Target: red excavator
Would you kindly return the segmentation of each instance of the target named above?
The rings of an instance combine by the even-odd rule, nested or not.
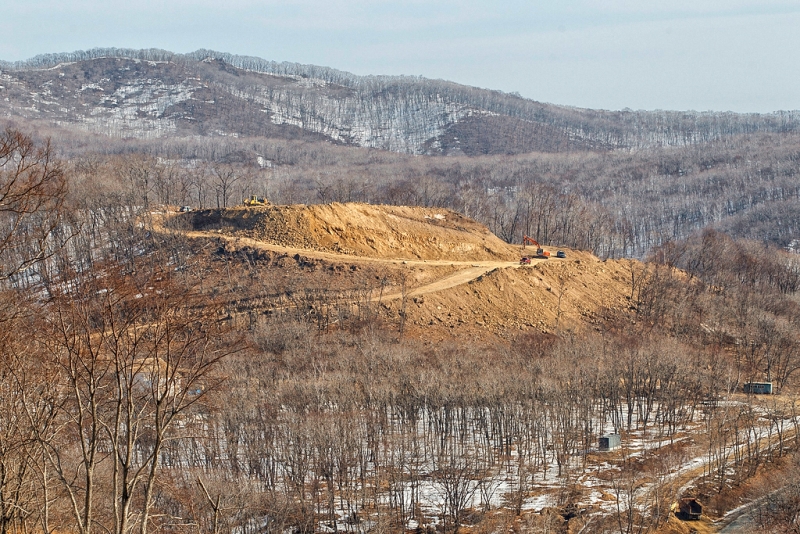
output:
[[[530,237],[524,234],[523,240],[522,247],[524,251],[526,244],[534,245],[537,249],[536,253],[537,257],[546,259],[550,257],[550,252],[543,249],[541,245],[537,241]]]

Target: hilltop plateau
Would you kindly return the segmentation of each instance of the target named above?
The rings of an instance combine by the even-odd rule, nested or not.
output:
[[[469,261],[474,260],[508,260],[519,259],[517,250],[490,233],[487,228],[450,210],[430,208],[331,203],[323,205],[268,206],[196,211],[189,216],[193,230],[216,229],[282,246],[385,259],[406,259]]]

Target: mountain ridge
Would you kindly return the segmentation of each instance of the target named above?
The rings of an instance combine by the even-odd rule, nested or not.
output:
[[[754,132],[783,132],[800,130],[800,112],[790,111],[767,114],[740,114],[728,112],[605,111],[547,104],[506,93],[413,76],[361,76],[328,67],[273,61],[201,49],[184,55],[157,49],[98,48],[87,51],[40,55],[25,61],[0,63],[0,113],[10,119],[49,120],[54,125],[124,138],[155,138],[167,136],[252,136],[325,139],[335,143],[407,153],[439,155],[460,154],[472,155],[624,149],[691,145]]]

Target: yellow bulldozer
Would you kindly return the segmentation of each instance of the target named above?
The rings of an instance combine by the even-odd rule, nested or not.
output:
[[[269,204],[268,200],[264,197],[261,197],[256,195],[252,195],[247,198],[243,202],[245,206],[265,206]]]

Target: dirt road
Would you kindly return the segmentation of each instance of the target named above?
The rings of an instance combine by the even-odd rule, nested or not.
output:
[[[460,270],[454,273],[418,287],[410,291],[407,296],[412,297],[449,289],[476,279],[498,268],[519,268],[521,265],[511,262],[485,262]],[[384,300],[390,300],[402,297],[402,293],[393,293],[383,297]]]
[[[503,261],[460,261],[438,260],[411,260],[376,258],[346,254],[342,254],[290,247],[268,243],[250,238],[237,236],[213,231],[185,231],[184,236],[195,238],[201,238],[222,239],[238,247],[247,246],[256,249],[274,252],[291,256],[300,255],[309,258],[344,263],[362,263],[392,265],[396,267],[407,265],[420,267],[431,266],[440,266],[463,267],[456,272],[414,288],[409,291],[407,296],[418,296],[448,289],[470,282],[496,269],[528,267],[522,266],[517,262]],[[382,300],[390,300],[402,298],[401,291],[381,296]],[[531,265],[544,261],[555,261],[542,259],[532,258]],[[166,231],[162,228],[157,228],[158,231]]]

